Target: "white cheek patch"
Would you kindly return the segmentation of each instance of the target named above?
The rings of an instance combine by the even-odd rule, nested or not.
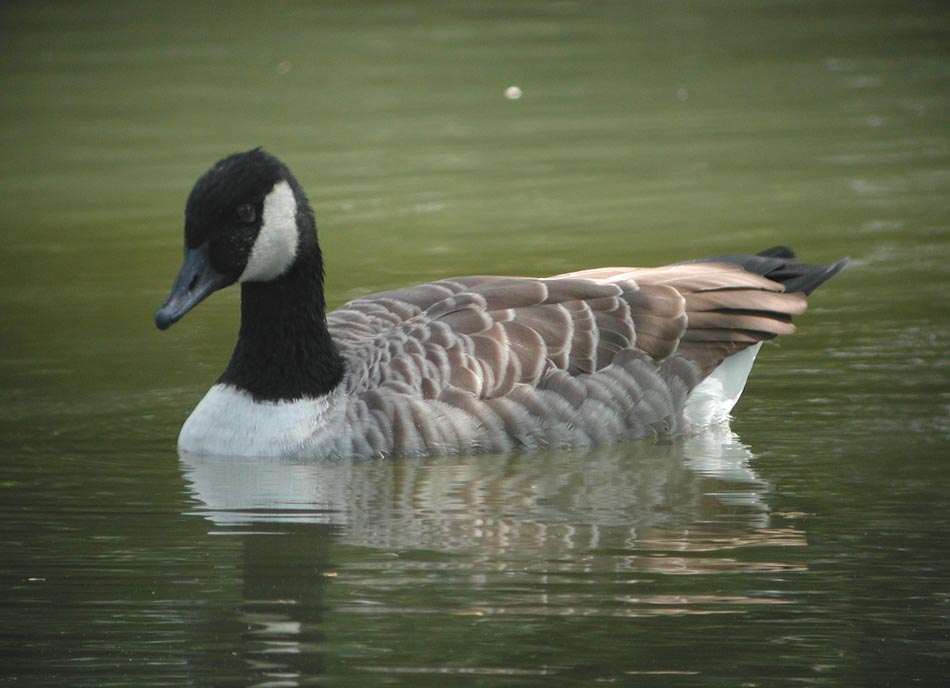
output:
[[[270,281],[284,274],[294,262],[297,253],[298,235],[296,220],[297,205],[292,188],[287,181],[278,182],[264,199],[262,225],[250,253],[245,269],[240,277],[238,282],[259,281]]]

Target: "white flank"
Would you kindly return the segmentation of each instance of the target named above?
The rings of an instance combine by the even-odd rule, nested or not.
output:
[[[297,253],[298,231],[296,220],[297,205],[293,190],[286,180],[277,183],[264,199],[262,225],[251,251],[246,267],[239,279],[240,282],[256,281],[261,282],[273,280],[286,272],[293,263]]]
[[[692,391],[687,401],[685,411],[686,418],[693,424],[701,427],[727,420],[730,412],[740,398],[758,352],[761,346],[760,342],[726,358],[719,366]]]
[[[208,392],[186,421],[179,436],[178,449],[180,453],[218,456],[315,457],[326,456],[337,438],[344,415],[344,403],[340,393],[336,391],[319,398],[293,401],[257,402],[247,392],[228,385],[216,384]]]

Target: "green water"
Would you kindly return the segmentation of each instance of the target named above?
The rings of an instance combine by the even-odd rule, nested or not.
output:
[[[0,260],[0,683],[27,686],[578,686],[798,686],[941,685],[950,673],[950,278],[950,15],[940,2],[723,2],[4,3],[0,9],[0,182],[4,188]],[[853,266],[816,293],[798,333],[764,349],[732,426],[679,443],[637,443],[588,451],[335,464],[180,461],[174,449],[179,426],[227,361],[237,327],[237,292],[218,293],[166,334],[151,323],[179,265],[183,203],[194,179],[218,157],[262,143],[286,161],[311,194],[326,257],[329,303],[430,278],[485,272],[541,275],[606,264],[647,265],[787,243],[815,263],[851,255]]]

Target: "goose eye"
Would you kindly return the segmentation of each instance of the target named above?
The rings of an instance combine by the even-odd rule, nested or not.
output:
[[[256,217],[256,210],[254,205],[250,204],[242,204],[236,207],[236,215],[241,222],[250,223],[255,221]]]

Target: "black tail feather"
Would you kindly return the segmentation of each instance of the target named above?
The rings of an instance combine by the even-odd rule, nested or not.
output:
[[[760,252],[756,255],[767,257],[771,257],[791,259],[795,259],[796,257],[794,250],[786,246],[779,245]]]
[[[802,292],[807,295],[812,293],[816,288],[845,268],[849,262],[849,258],[844,258],[831,265],[817,266],[800,263],[792,249],[784,246],[775,246],[755,255],[725,255],[691,261],[686,261],[694,263],[712,262],[737,264],[746,270],[783,284],[787,292]]]

